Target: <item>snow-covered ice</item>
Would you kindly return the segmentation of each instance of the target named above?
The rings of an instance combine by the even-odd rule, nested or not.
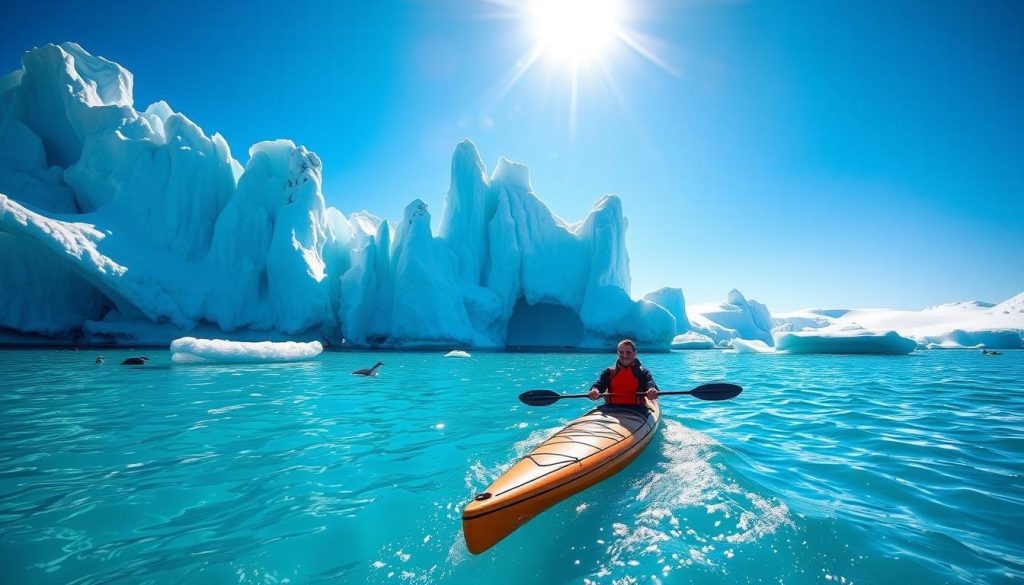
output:
[[[733,338],[762,341],[769,345],[773,344],[771,332],[773,326],[771,316],[766,306],[754,300],[749,300],[740,292],[734,289],[728,293],[726,301],[721,303],[708,303],[689,306],[686,310],[692,330],[712,339],[716,345],[726,347]]]
[[[772,353],[776,351],[775,349],[764,342],[759,340],[746,340],[737,338],[731,341],[732,350],[737,353]]]
[[[676,320],[675,333],[681,333],[688,332],[691,328],[687,315],[685,301],[683,292],[680,288],[665,287],[645,295],[643,299],[657,304],[669,311]]]
[[[717,347],[714,341],[708,336],[693,331],[680,334],[674,337],[670,346],[673,349],[712,349]]]
[[[321,343],[316,341],[306,343],[294,342],[241,342],[216,339],[199,339],[191,337],[184,337],[173,341],[170,345],[173,363],[200,363],[204,364],[219,363],[284,362],[290,362],[307,360],[317,357],[323,350]]]
[[[854,331],[813,331],[787,332],[778,334],[775,339],[776,350],[791,353],[869,354],[890,354],[901,355],[910,353],[918,347],[914,340],[901,336],[894,331],[882,333],[864,330]]]
[[[997,304],[975,301],[954,302],[917,311],[901,311],[885,309],[809,309],[779,314],[770,314],[767,307],[732,290],[725,302],[690,305],[687,309],[692,331],[676,337],[671,346],[677,349],[706,347],[701,338],[709,338],[716,347],[732,347],[740,352],[754,349],[750,342],[760,342],[793,353],[850,353],[854,352],[907,353],[913,350],[908,341],[899,341],[887,333],[912,341],[918,349],[956,349],[977,348],[1018,349],[1024,347],[1024,292]]]
[[[881,333],[893,331],[906,338],[914,339],[920,348],[944,348],[955,349],[984,347],[990,349],[1023,349],[1022,332],[1024,328],[1024,292],[997,304],[975,301],[955,302],[927,308],[920,311],[902,311],[883,309],[870,309],[804,310],[774,316],[776,341],[781,333],[818,331],[834,336],[839,332],[868,332]]]

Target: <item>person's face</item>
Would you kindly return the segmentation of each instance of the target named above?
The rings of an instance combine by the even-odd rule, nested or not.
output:
[[[636,357],[636,353],[633,347],[629,345],[625,345],[618,347],[617,351],[618,357],[618,361],[624,366],[631,367]]]

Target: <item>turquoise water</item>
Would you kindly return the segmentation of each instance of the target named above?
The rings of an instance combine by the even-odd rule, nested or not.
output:
[[[105,350],[107,365],[94,365],[95,351],[11,350],[0,352],[0,577],[3,583],[812,583],[1019,583],[1024,569],[1024,351],[989,357],[973,351],[930,351],[907,356],[799,356],[690,352],[642,356],[664,389],[685,389],[710,380],[743,384],[745,392],[730,402],[710,403],[683,396],[663,398],[663,423],[653,444],[627,470],[548,511],[481,556],[467,553],[460,530],[461,508],[518,457],[591,405],[579,399],[537,409],[518,404],[516,394],[533,387],[582,392],[612,355],[475,353],[471,359],[444,358],[441,353],[329,353],[299,365],[172,366],[167,352],[147,350],[151,365],[139,369],[117,365],[129,353]],[[353,378],[348,371],[385,361],[379,378]]]

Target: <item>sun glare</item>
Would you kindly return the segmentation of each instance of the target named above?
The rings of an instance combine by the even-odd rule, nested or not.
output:
[[[656,10],[644,5],[646,0],[482,0],[487,4],[499,7],[496,18],[511,18],[519,21],[530,38],[527,49],[501,79],[488,100],[492,107],[542,63],[546,64],[546,82],[567,85],[569,134],[574,136],[579,103],[588,97],[587,92],[602,88],[625,110],[626,100],[619,88],[617,77],[622,74],[622,62],[634,54],[678,78],[678,72],[659,56],[651,45],[656,40],[635,29],[638,21],[650,19]]]
[[[537,38],[537,49],[543,55],[574,67],[600,58],[602,52],[618,34],[620,13],[619,1],[611,0],[534,0],[529,10],[534,33]]]

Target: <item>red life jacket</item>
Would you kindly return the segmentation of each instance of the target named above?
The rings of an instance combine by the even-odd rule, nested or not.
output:
[[[640,384],[633,372],[633,367],[629,368],[618,366],[611,380],[609,390],[611,394],[608,398],[608,404],[621,404],[630,405],[645,404],[642,396],[636,395],[640,390]]]

